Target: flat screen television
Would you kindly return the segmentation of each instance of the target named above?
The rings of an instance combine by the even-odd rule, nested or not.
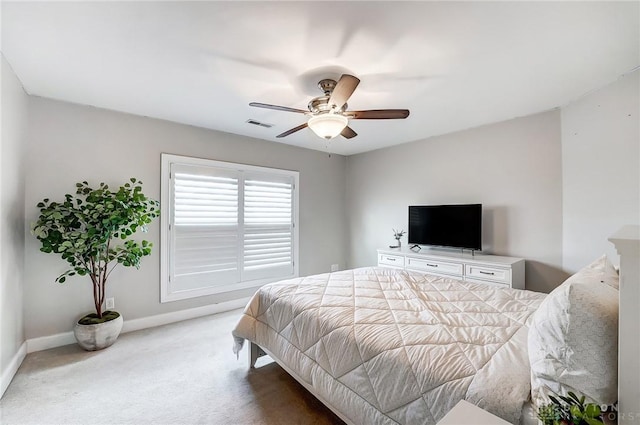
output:
[[[427,245],[444,247],[481,250],[482,246],[482,204],[465,204],[458,205],[409,206],[409,216],[408,239],[409,244]]]

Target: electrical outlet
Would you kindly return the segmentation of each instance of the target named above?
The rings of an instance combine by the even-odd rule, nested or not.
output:
[[[339,270],[339,264],[332,264],[331,267],[331,272],[335,272]]]
[[[106,309],[111,309],[115,308],[115,298],[113,297],[106,299]]]

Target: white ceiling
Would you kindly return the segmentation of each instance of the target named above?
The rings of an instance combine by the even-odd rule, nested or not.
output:
[[[169,120],[263,139],[348,155],[542,111],[563,105],[596,88],[602,87],[640,64],[640,2],[286,2],[145,2],[2,2],[2,51],[29,94]],[[339,137],[327,143],[306,129],[280,140],[274,136],[305,121],[302,115],[248,107],[254,101],[305,109],[309,99],[322,93],[315,87],[319,79],[350,72],[362,81],[349,103],[349,109],[409,108],[412,114],[405,120],[356,120],[349,124],[360,136],[349,140]],[[275,125],[269,129],[246,124],[248,118]]]

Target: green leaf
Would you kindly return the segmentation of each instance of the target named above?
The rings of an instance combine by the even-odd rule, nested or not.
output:
[[[559,395],[560,399],[561,399],[566,403],[571,406],[575,404],[575,402],[570,398],[563,396]]]
[[[576,395],[576,394],[571,391],[567,392],[568,396],[580,404],[582,404],[580,400]]]
[[[587,404],[584,411],[586,416],[592,418],[596,418],[600,416],[601,412],[600,406],[596,404],[590,403],[588,404]]]
[[[549,394],[549,399],[555,404],[559,406],[563,405],[561,403],[561,402],[554,397],[550,395]]]
[[[575,405],[572,405],[569,410],[572,416],[579,421],[583,416],[582,412],[579,406]]]

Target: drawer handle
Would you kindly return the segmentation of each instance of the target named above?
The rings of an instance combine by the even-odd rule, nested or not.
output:
[[[432,264],[426,263],[427,266],[436,268],[439,266],[436,264]]]
[[[487,272],[480,270],[479,273],[487,275],[491,275],[492,276],[496,274],[492,272]]]
[[[386,259],[389,261],[396,261],[396,258],[387,257]]]

